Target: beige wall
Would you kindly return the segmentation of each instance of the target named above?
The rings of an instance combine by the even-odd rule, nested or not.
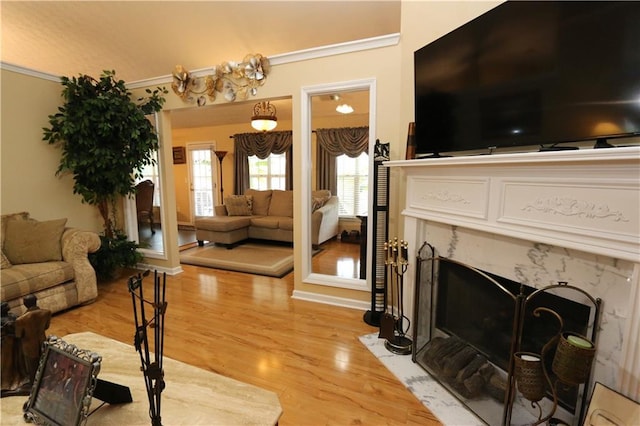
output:
[[[2,115],[1,140],[1,197],[0,206],[2,214],[28,210],[31,216],[39,220],[44,220],[67,217],[68,225],[99,232],[102,230],[102,221],[96,208],[82,203],[79,195],[73,194],[73,178],[67,174],[56,178],[55,174],[58,167],[61,153],[60,149],[43,141],[43,127],[48,127],[48,116],[56,113],[61,101],[62,86],[57,82],[2,69],[0,74],[1,82],[1,109]]]
[[[500,3],[498,2],[451,2],[403,1],[400,45],[274,66],[266,84],[259,89],[257,99],[291,96],[293,104],[292,128],[294,144],[300,144],[301,106],[301,87],[362,79],[375,78],[377,85],[377,133],[374,137],[391,144],[391,160],[404,158],[407,126],[413,119],[413,51]],[[72,194],[72,182],[68,177],[60,179],[54,177],[60,152],[41,141],[43,127],[47,124],[47,115],[55,113],[61,88],[59,84],[2,70],[2,211],[31,210],[37,218],[70,217],[70,222],[86,228],[102,229],[94,208],[80,204],[80,198]],[[231,151],[229,135],[234,133],[221,130],[219,135],[210,129],[204,129],[202,134],[185,135],[178,132],[163,135],[163,142],[169,145],[162,152],[170,156],[171,145],[186,143],[188,139],[204,140],[215,139],[220,147]],[[300,275],[295,274],[295,286],[298,290],[365,301],[370,300],[367,292],[304,284]],[[392,175],[391,187],[390,235],[401,235],[399,218],[403,200],[397,199],[404,182],[402,176]],[[300,157],[294,161],[294,180],[299,181],[310,172],[310,165]],[[168,230],[176,223],[177,192],[168,199]],[[190,107],[171,92],[168,96],[165,110]],[[182,172],[169,167],[170,175],[168,182],[176,186],[183,180]],[[177,259],[173,252],[168,261],[156,261],[160,266],[175,267]],[[232,171],[228,162],[224,167],[224,182],[231,182]],[[298,215],[295,224],[295,240],[300,241],[301,222]],[[300,252],[296,249],[295,270],[301,270]],[[295,193],[295,207],[299,210],[302,202],[300,194]],[[144,93],[141,89],[134,92],[134,96]]]

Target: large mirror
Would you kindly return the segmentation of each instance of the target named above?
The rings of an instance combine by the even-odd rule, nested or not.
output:
[[[154,152],[154,164],[148,165],[142,170],[142,176],[138,181],[136,186],[137,190],[135,195],[125,200],[125,225],[129,236],[141,246],[140,250],[146,257],[155,258],[165,258],[166,231],[163,227],[163,211],[161,207],[163,198],[163,189],[161,185],[161,163],[158,158],[158,153]],[[158,116],[155,114],[147,116],[159,133]]]
[[[375,80],[360,80],[302,88],[302,162],[310,164],[309,171],[303,178],[301,195],[303,200],[313,200],[308,208],[304,205],[302,223],[308,225],[303,227],[303,278],[305,282],[354,289],[366,289],[370,267],[366,261],[371,252],[371,232],[366,226],[367,213],[371,210],[371,200],[374,138],[375,132]],[[314,246],[314,213],[317,208],[316,195],[324,190],[329,190],[332,197],[337,198],[338,231],[337,236]],[[345,112],[337,111],[338,107],[346,105],[354,110]],[[351,147],[352,142],[354,151],[346,153]]]

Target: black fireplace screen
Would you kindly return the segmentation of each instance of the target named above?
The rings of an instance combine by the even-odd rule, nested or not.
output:
[[[596,315],[595,309],[579,300],[574,300],[561,293],[539,292],[527,303],[522,302],[537,289],[500,276],[486,272],[447,258],[433,257],[430,262],[421,261],[421,256],[431,257],[432,248],[423,246],[417,264],[413,338],[415,345],[413,360],[439,380],[478,415],[490,424],[502,423],[509,390],[507,375],[514,349],[540,354],[544,345],[558,333],[558,326],[553,317],[538,316],[534,319],[533,310],[541,306],[554,310],[564,319],[564,329],[586,335],[593,327]],[[564,389],[558,396],[559,405],[571,413],[575,413],[579,396],[578,387]],[[493,400],[493,408],[485,400]],[[476,410],[474,400],[480,401]]]

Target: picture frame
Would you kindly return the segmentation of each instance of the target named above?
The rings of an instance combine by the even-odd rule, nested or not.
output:
[[[620,426],[636,424],[640,418],[640,404],[606,386],[596,381],[591,397],[583,426]]]
[[[186,164],[186,148],[183,146],[177,146],[179,147],[174,147],[172,148],[173,156],[173,163],[176,164]]]
[[[55,336],[51,336],[43,343],[43,350],[30,395],[24,407],[24,415],[25,419],[36,424],[59,425],[81,425],[86,423],[93,393],[96,385],[102,357],[96,353],[78,348],[74,345],[67,343]]]

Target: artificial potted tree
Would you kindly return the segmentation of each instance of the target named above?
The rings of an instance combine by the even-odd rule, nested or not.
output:
[[[153,91],[146,89],[147,96],[134,102],[123,81],[116,78],[115,71],[104,71],[98,80],[86,75],[71,78],[61,77],[63,103],[57,113],[49,116],[50,128],[44,128],[44,140],[51,144],[58,144],[63,152],[56,175],[67,173],[73,174],[74,182],[73,191],[81,196],[83,202],[97,207],[103,220],[102,247],[89,257],[99,279],[110,279],[118,268],[135,266],[143,257],[137,250],[138,244],[129,240],[124,231],[118,226],[117,205],[121,202],[121,198],[135,193],[135,181],[142,177],[142,167],[154,163],[153,154],[159,147],[157,134],[147,115],[161,110],[167,90],[159,87]]]

